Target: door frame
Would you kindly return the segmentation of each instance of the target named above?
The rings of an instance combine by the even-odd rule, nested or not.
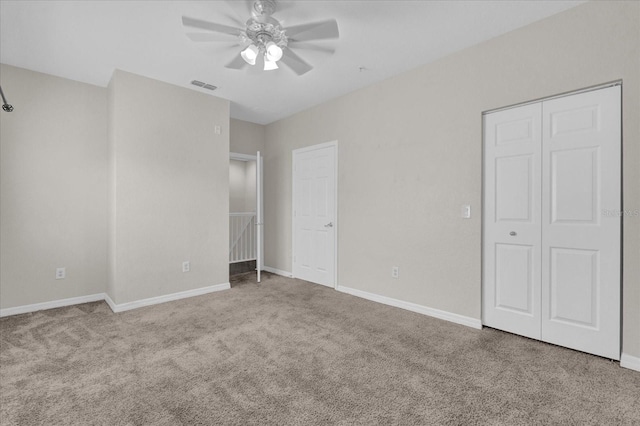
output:
[[[614,86],[623,86],[623,81],[619,78],[618,80],[614,80],[604,83],[573,90],[535,99],[500,107],[482,111],[483,123],[483,131],[484,129],[484,117],[485,115],[500,111],[520,107],[526,105],[547,101],[554,99],[576,95],[582,93],[598,90]],[[484,133],[483,135],[483,153],[484,151]]]
[[[485,254],[484,248],[485,234],[485,224],[486,218],[484,214],[485,194],[485,187],[486,183],[485,174],[485,156],[486,142],[485,137],[486,115],[500,111],[516,108],[527,105],[575,95],[607,88],[615,86],[620,86],[621,90],[620,97],[620,102],[623,102],[623,81],[620,79],[608,82],[531,100],[483,111],[481,115],[482,148],[481,153],[481,205],[480,209],[481,213],[481,252],[480,261],[481,295],[480,302],[481,312],[480,316],[481,326],[485,327],[484,303],[485,293],[484,268]],[[622,216],[620,223],[620,296],[619,304],[620,304],[619,330],[620,352],[620,358],[623,354],[624,314],[624,226],[624,216]],[[624,165],[623,158],[621,158],[620,181],[620,210],[624,211]],[[621,128],[621,156],[624,143],[624,135],[622,132],[623,109],[621,104],[621,120],[620,124]]]
[[[334,140],[328,142],[317,144],[292,150],[291,176],[292,176],[291,211],[292,242],[291,263],[291,269],[292,277],[295,278],[293,264],[293,257],[296,252],[295,209],[295,164],[296,156],[300,154],[329,147],[334,147],[334,184],[335,188],[334,195],[334,272],[334,284],[333,288],[337,290],[338,286],[338,235],[339,229],[338,206],[338,189],[339,185],[338,180],[338,140]]]
[[[230,152],[230,160],[245,161],[254,161],[258,160],[256,155],[251,155],[239,153]]]

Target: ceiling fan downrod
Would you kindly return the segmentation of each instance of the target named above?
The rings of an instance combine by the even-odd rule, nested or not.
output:
[[[273,0],[256,0],[253,6],[254,12],[258,16],[269,16],[276,12],[276,2]]]

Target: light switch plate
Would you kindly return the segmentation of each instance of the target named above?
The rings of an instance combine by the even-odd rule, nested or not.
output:
[[[466,219],[471,218],[471,206],[469,205],[463,205],[461,209],[461,217]]]

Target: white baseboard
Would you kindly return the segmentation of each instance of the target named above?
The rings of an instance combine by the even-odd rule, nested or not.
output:
[[[482,328],[481,320],[452,313],[420,305],[367,292],[343,286],[338,286],[337,290],[341,292],[387,305],[396,307],[436,318],[478,329]]]
[[[263,266],[263,270],[267,272],[273,273],[279,275],[290,278],[293,277],[293,273],[285,271],[279,269],[266,266]]]
[[[106,292],[104,295],[104,300],[113,312],[116,312],[116,310],[115,310],[117,305],[115,303]]]
[[[85,303],[100,301],[105,299],[105,294],[102,293],[90,295],[70,298],[21,306],[9,308],[0,309],[0,317],[15,315],[62,307]]]
[[[116,304],[107,293],[102,293],[53,301],[15,307],[10,308],[0,309],[0,317],[8,316],[39,311],[44,310],[104,300],[115,313],[176,300],[202,295],[231,288],[229,283],[225,283],[206,287],[166,295],[120,304]]]
[[[637,371],[640,371],[640,357],[636,357],[623,353],[622,353],[620,361],[620,366],[624,368],[626,368]]]
[[[120,304],[116,304],[106,293],[104,299],[114,313],[126,311],[146,306],[154,305],[182,299],[206,294],[219,291],[230,289],[230,283],[224,283],[222,284],[214,285],[191,290],[154,297]]]

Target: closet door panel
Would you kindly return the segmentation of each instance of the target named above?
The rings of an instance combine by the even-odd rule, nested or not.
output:
[[[620,359],[620,238],[621,180],[620,87],[616,86],[543,102],[542,163],[542,340],[564,346],[614,359]]]
[[[541,108],[541,104],[534,104],[485,115],[484,156],[483,290],[483,324],[496,328],[533,338],[540,339],[540,301],[541,241],[540,234],[541,218],[540,214]]]

